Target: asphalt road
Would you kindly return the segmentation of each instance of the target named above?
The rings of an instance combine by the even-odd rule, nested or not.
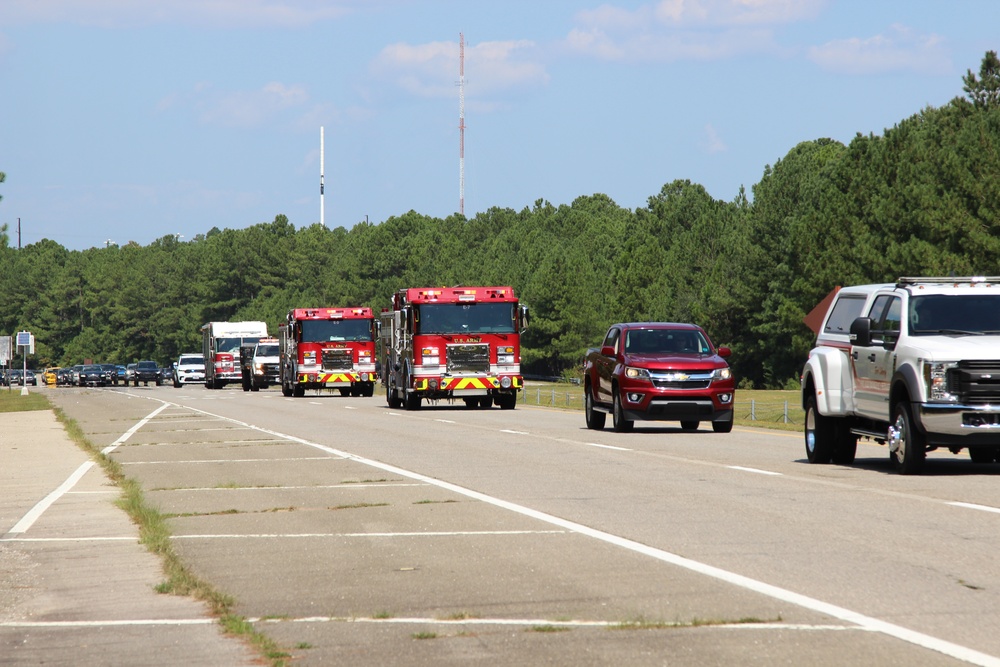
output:
[[[111,453],[170,519],[175,548],[194,572],[237,600],[237,610],[305,665],[549,664],[554,665],[1000,665],[1000,464],[976,465],[964,455],[930,454],[924,476],[893,475],[884,447],[861,443],[855,466],[812,466],[806,463],[800,434],[735,427],[733,433],[684,432],[670,424],[638,425],[632,434],[587,431],[582,413],[525,407],[511,411],[466,409],[463,404],[427,406],[415,413],[389,409],[383,398],[282,397],[279,391],[163,387],[98,390],[56,389],[50,394],[98,446],[108,446],[145,418],[149,419]]]

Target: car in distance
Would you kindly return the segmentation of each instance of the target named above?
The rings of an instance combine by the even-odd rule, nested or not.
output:
[[[198,383],[203,383],[205,378],[205,369],[204,358],[201,353],[182,353],[174,365],[172,381],[175,388],[180,388],[183,384]]]
[[[83,365],[80,371],[78,384],[82,387],[93,386],[98,386],[102,387],[107,385],[107,377],[105,369],[101,365],[93,364]]]
[[[714,432],[729,433],[733,425],[735,382],[726,359],[732,354],[728,347],[716,348],[701,327],[689,323],[640,322],[614,324],[609,329],[601,347],[588,350],[585,366],[585,416],[588,429],[604,429],[607,412],[612,414],[614,431],[629,432],[637,420],[679,421],[684,430],[697,430],[701,421],[711,421]]]
[[[146,387],[151,382],[155,382],[156,386],[160,386],[162,384],[159,366],[155,361],[148,360],[138,361],[136,365],[134,379],[134,386],[138,386],[141,380]]]

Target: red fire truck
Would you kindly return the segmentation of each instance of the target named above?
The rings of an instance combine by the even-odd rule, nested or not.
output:
[[[388,405],[393,408],[419,409],[422,399],[432,400],[462,398],[468,407],[489,408],[495,403],[503,409],[512,409],[516,406],[517,392],[523,385],[520,369],[520,334],[528,324],[528,308],[520,305],[511,287],[452,287],[448,288],[412,288],[400,290],[393,295],[393,308],[381,314],[381,337],[384,352],[383,383],[386,387]]]
[[[280,381],[283,395],[301,397],[307,389],[337,388],[343,396],[373,396],[376,379],[375,354],[376,324],[372,308],[299,308],[289,312],[284,323],[279,326]]]
[[[205,367],[205,387],[212,389],[218,389],[229,383],[241,383],[242,377],[240,362],[240,347],[245,344],[256,344],[260,339],[268,336],[266,323],[259,321],[247,321],[243,322],[209,322],[201,327],[203,338],[203,352]]]

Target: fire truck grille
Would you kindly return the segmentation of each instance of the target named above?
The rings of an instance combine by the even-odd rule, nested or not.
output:
[[[324,349],[322,352],[322,370],[327,371],[350,370],[353,368],[351,349]]]
[[[489,344],[461,344],[447,346],[447,369],[448,373],[461,372],[468,372],[489,373]]]

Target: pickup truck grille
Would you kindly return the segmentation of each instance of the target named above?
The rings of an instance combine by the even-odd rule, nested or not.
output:
[[[710,381],[702,379],[690,379],[692,380],[679,381],[653,380],[653,385],[658,389],[681,390],[707,389],[710,385]]]
[[[949,392],[958,396],[960,401],[971,403],[993,403],[1000,402],[1000,360],[968,360],[959,362],[958,367],[950,371],[948,378]]]
[[[326,371],[353,370],[352,350],[345,348],[329,348],[322,350],[322,369]]]
[[[447,346],[447,369],[448,373],[461,372],[489,373],[489,344],[460,344]]]

